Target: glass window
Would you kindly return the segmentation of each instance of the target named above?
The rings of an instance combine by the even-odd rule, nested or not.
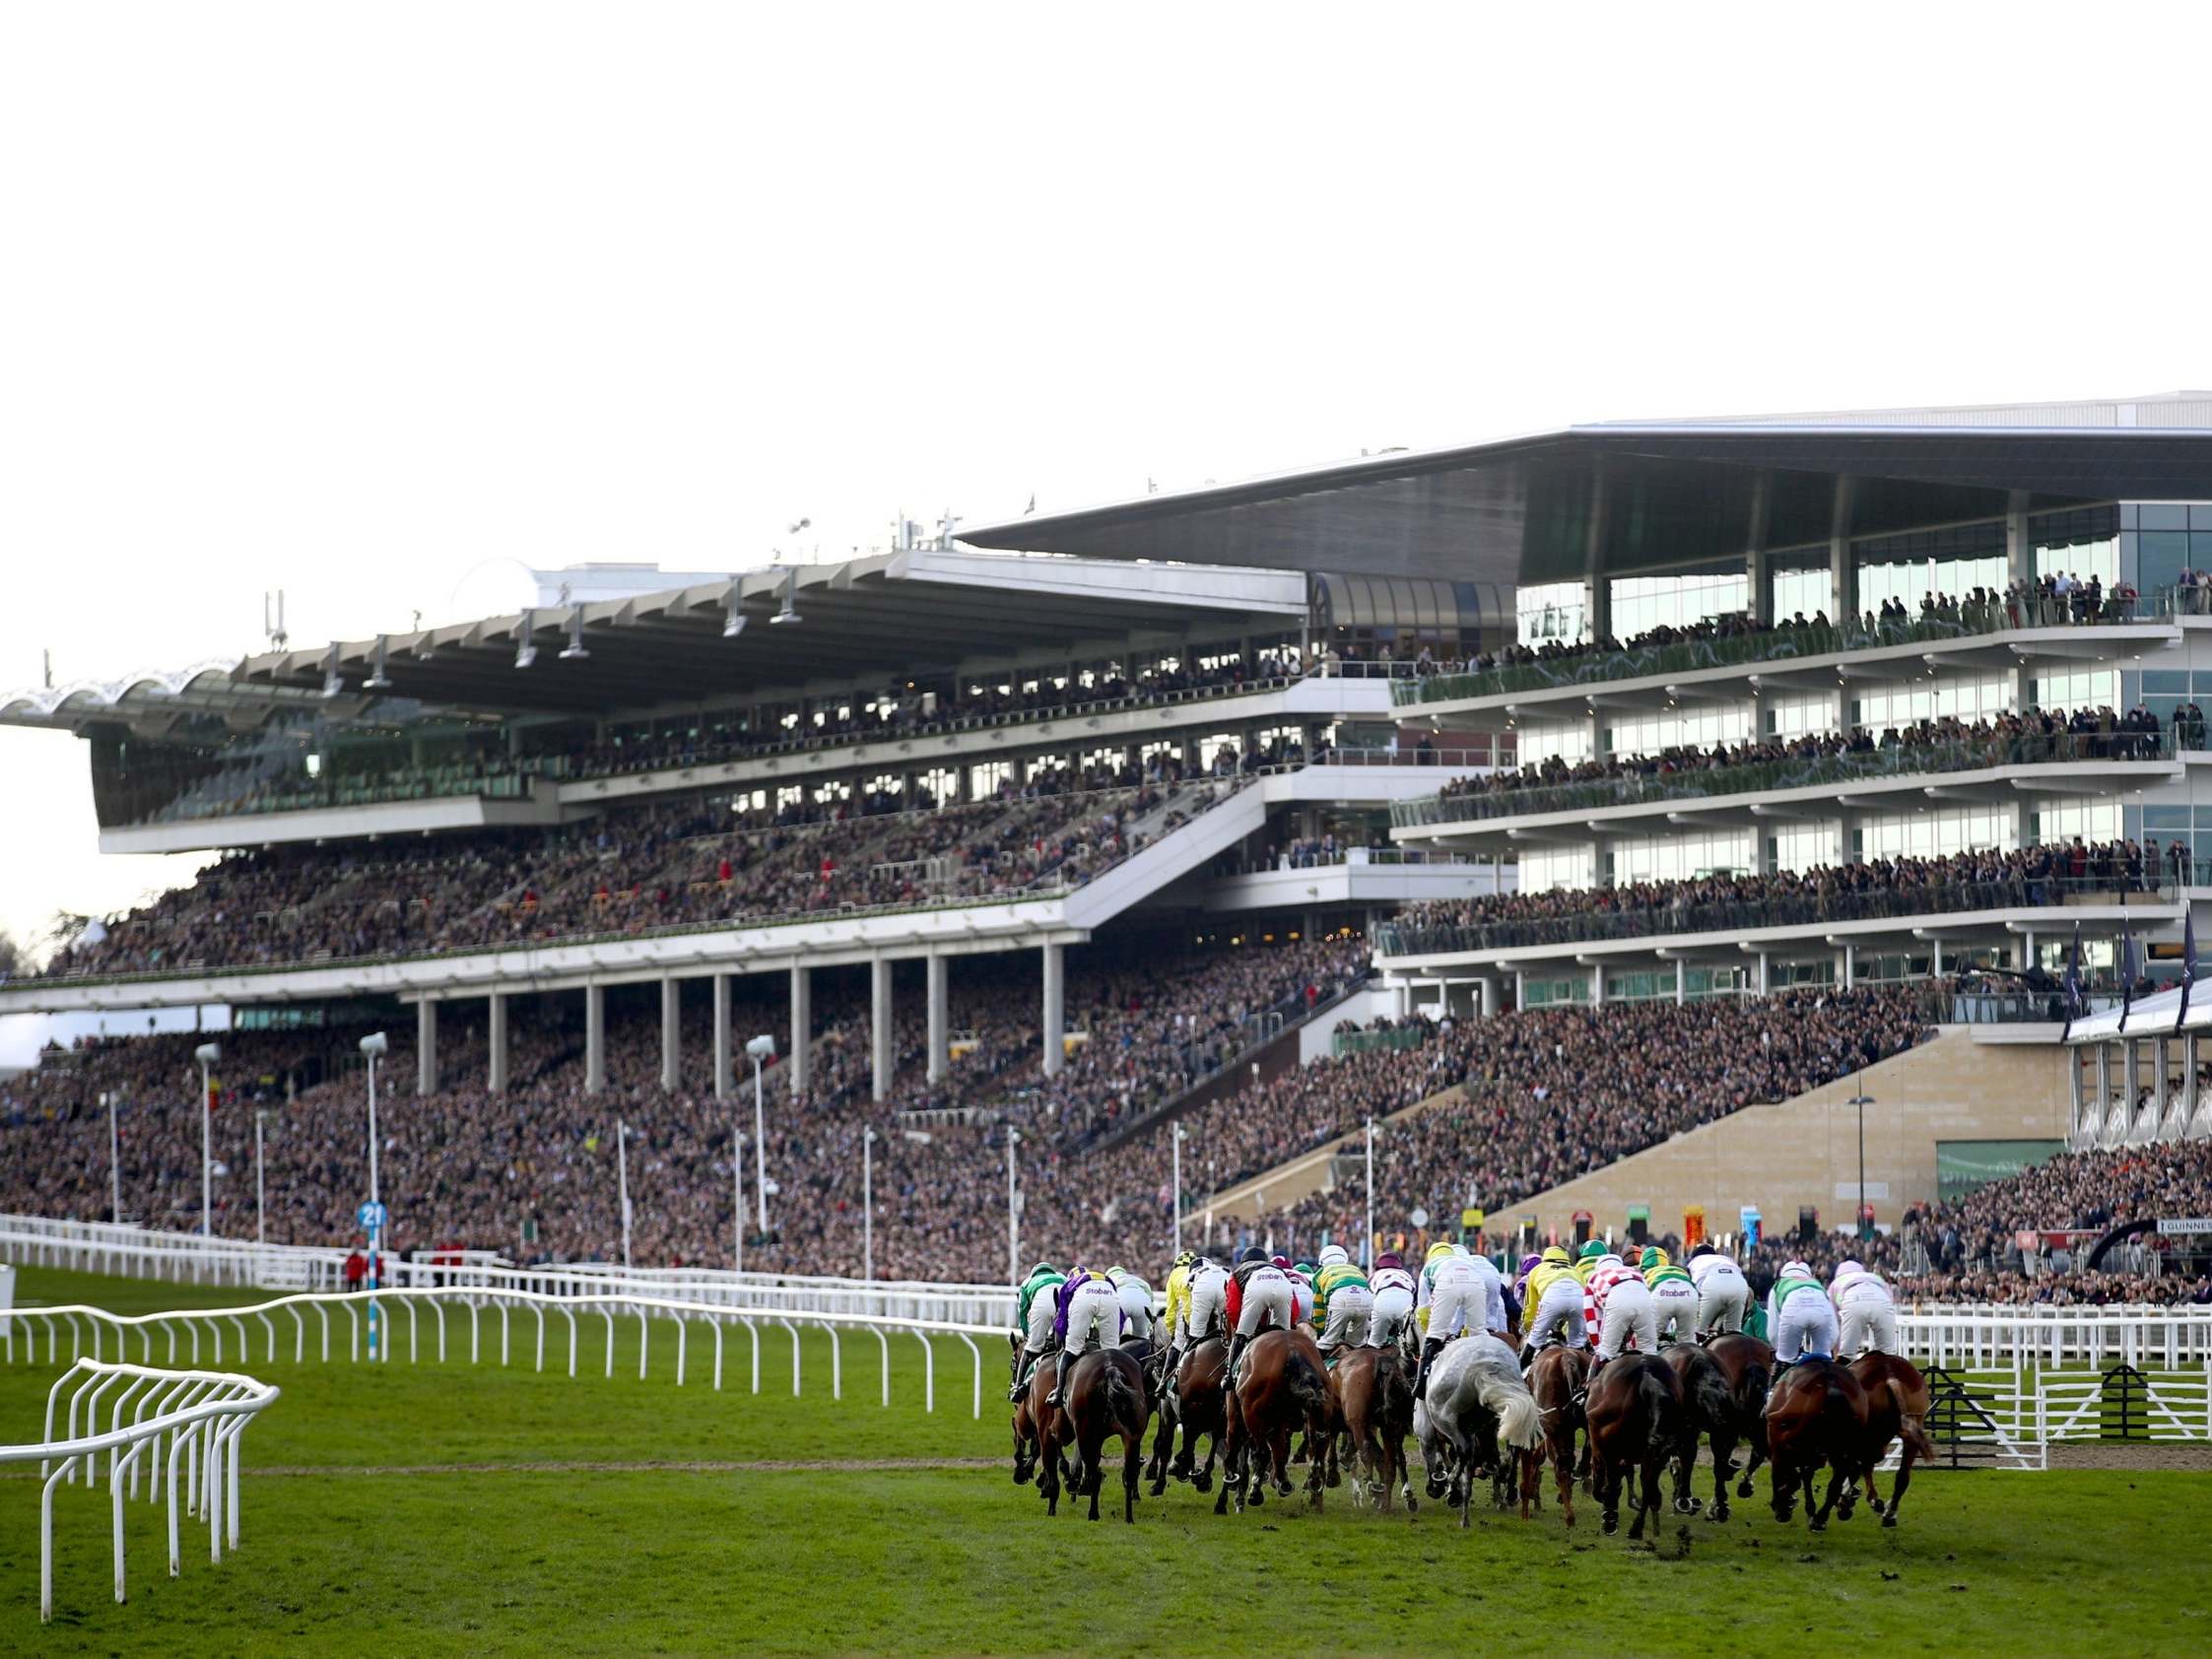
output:
[[[1815,616],[1824,613],[1834,619],[1834,588],[1832,571],[1825,564],[1817,567],[1775,569],[1771,575],[1772,615],[1777,624],[1788,622],[1801,615],[1809,622]]]
[[[1516,587],[1516,606],[1519,643],[1538,646],[1548,640],[1571,642],[1585,638],[1587,591],[1582,582],[1559,582]]]
[[[2173,586],[2189,564],[2192,538],[2186,532],[2168,530],[2156,531],[2146,530],[2137,536],[2136,587],[2140,592],[2151,593]]]
[[[1681,628],[1723,615],[1742,614],[1749,609],[1748,577],[1741,571],[1731,573],[1689,574],[1659,577],[1617,578],[1610,583],[1613,635],[1624,640],[1663,628]]]

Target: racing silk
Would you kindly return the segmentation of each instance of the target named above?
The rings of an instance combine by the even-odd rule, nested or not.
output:
[[[1696,1285],[1693,1276],[1682,1268],[1669,1263],[1645,1271],[1642,1276],[1647,1284],[1654,1288],[1665,1282],[1676,1282]]]
[[[1132,1271],[1124,1269],[1117,1277],[1110,1273],[1106,1276],[1117,1291],[1130,1288],[1140,1289],[1150,1295],[1152,1288],[1146,1279]]]
[[[1245,1284],[1252,1272],[1260,1267],[1273,1265],[1268,1262],[1239,1263],[1231,1272],[1225,1294],[1225,1313],[1228,1326],[1233,1331],[1240,1315],[1242,1294]]]
[[[1587,1278],[1586,1285],[1590,1299],[1601,1315],[1607,1298],[1614,1287],[1626,1281],[1634,1280],[1642,1284],[1642,1276],[1638,1270],[1628,1266],[1617,1257],[1606,1257],[1599,1260]]]
[[[1768,1327],[1778,1329],[1779,1312],[1784,1302],[1791,1296],[1809,1291],[1825,1299],[1826,1292],[1816,1279],[1794,1277],[1777,1280],[1771,1293],[1767,1307]]]
[[[1411,1293],[1416,1291],[1416,1284],[1413,1274],[1402,1268],[1379,1268],[1369,1282],[1370,1289],[1378,1294],[1386,1290],[1401,1290]]]
[[[1890,1289],[1878,1273],[1862,1268],[1857,1272],[1840,1275],[1834,1282],[1832,1289],[1833,1301],[1840,1307],[1848,1299],[1860,1299],[1887,1302],[1892,1299]]]
[[[1187,1310],[1189,1295],[1189,1269],[1185,1267],[1174,1267],[1167,1279],[1165,1310],[1166,1328],[1171,1332],[1180,1329],[1179,1316]]]
[[[1041,1293],[1056,1296],[1059,1288],[1064,1281],[1064,1276],[1050,1271],[1033,1274],[1022,1286],[1018,1294],[1016,1329],[1028,1330],[1030,1312],[1036,1296]]]
[[[1314,1320],[1317,1316],[1319,1298],[1313,1282],[1294,1270],[1287,1274],[1292,1289],[1293,1308],[1292,1321],[1294,1325]]]
[[[1070,1304],[1075,1291],[1083,1285],[1093,1283],[1109,1283],[1101,1275],[1092,1274],[1087,1270],[1080,1269],[1064,1279],[1055,1292],[1054,1338],[1064,1345],[1066,1339]]]
[[[1693,1281],[1702,1291],[1708,1279],[1717,1272],[1726,1272],[1740,1277],[1741,1270],[1732,1259],[1716,1252],[1695,1258],[1689,1263],[1688,1270]]]
[[[1548,1291],[1555,1285],[1562,1282],[1575,1282],[1576,1276],[1570,1265],[1540,1262],[1529,1274],[1525,1282],[1524,1305],[1532,1307],[1540,1303]]]
[[[1316,1302],[1316,1319],[1325,1318],[1329,1296],[1339,1288],[1371,1289],[1370,1282],[1364,1272],[1356,1265],[1345,1263],[1322,1268],[1315,1281]]]

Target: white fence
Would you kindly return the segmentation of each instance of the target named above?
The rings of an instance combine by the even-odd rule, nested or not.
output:
[[[934,1412],[936,1337],[951,1337],[966,1348],[972,1362],[972,1415],[980,1419],[985,1365],[978,1336],[1003,1344],[1007,1327],[877,1314],[655,1295],[633,1280],[618,1289],[567,1294],[502,1286],[404,1287],[378,1291],[296,1293],[256,1304],[125,1315],[84,1305],[20,1308],[0,1316],[0,1353],[16,1363],[18,1327],[24,1332],[26,1361],[36,1362],[39,1333],[46,1337],[46,1361],[58,1363],[65,1331],[72,1356],[101,1359],[108,1337],[123,1360],[135,1334],[144,1362],[152,1365],[157,1335],[165,1345],[165,1362],[176,1363],[180,1335],[192,1365],[200,1363],[203,1331],[212,1345],[211,1363],[223,1363],[226,1326],[235,1334],[239,1362],[251,1362],[254,1321],[271,1363],[279,1357],[279,1316],[289,1318],[294,1363],[305,1363],[310,1348],[306,1314],[315,1316],[313,1351],[324,1363],[331,1360],[332,1308],[344,1313],[347,1358],[363,1363],[365,1327],[369,1362],[389,1362],[398,1347],[397,1313],[405,1312],[408,1361],[420,1362],[423,1345],[421,1307],[430,1310],[436,1360],[449,1358],[448,1308],[467,1318],[469,1362],[483,1363],[487,1316],[496,1316],[500,1365],[510,1364],[517,1313],[534,1318],[526,1331],[535,1370],[545,1370],[549,1312],[566,1321],[554,1329],[556,1343],[566,1337],[568,1374],[577,1375],[585,1331],[576,1315],[597,1314],[603,1327],[606,1376],[614,1376],[617,1320],[637,1319],[639,1379],[648,1375],[652,1319],[672,1322],[676,1340],[675,1384],[685,1384],[693,1327],[703,1328],[712,1345],[711,1387],[723,1386],[726,1335],[733,1325],[749,1337],[751,1392],[762,1392],[763,1328],[780,1327],[790,1338],[793,1395],[802,1390],[801,1325],[826,1331],[830,1341],[832,1397],[842,1398],[842,1336],[856,1332],[878,1343],[882,1406],[891,1404],[890,1356],[893,1337],[909,1334],[917,1341],[923,1361],[925,1411]]]
[[[279,1390],[247,1376],[211,1371],[162,1369],[80,1357],[49,1390],[42,1442],[0,1446],[0,1464],[38,1462],[40,1478],[40,1621],[51,1619],[54,1488],[77,1479],[89,1488],[98,1486],[104,1452],[112,1514],[113,1593],[118,1604],[126,1600],[124,1533],[125,1479],[134,1500],[147,1472],[150,1503],[163,1500],[166,1472],[169,1575],[180,1572],[179,1487],[184,1491],[186,1511],[209,1522],[211,1561],[221,1561],[226,1542],[235,1550],[239,1540],[238,1442],[247,1424],[278,1397]],[[71,1381],[63,1435],[55,1436],[56,1404]],[[108,1427],[100,1427],[103,1406]]]
[[[1909,1355],[1935,1364],[1980,1368],[2029,1363],[2058,1365],[2115,1360],[2140,1367],[2179,1367],[2212,1361],[2212,1307],[2157,1305],[2070,1306],[1980,1304],[1900,1308],[1900,1336]]]

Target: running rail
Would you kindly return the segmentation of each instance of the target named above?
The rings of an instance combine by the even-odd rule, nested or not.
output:
[[[174,1578],[180,1570],[178,1487],[184,1488],[186,1513],[208,1521],[211,1561],[221,1562],[226,1543],[235,1551],[239,1543],[238,1442],[246,1426],[279,1396],[280,1389],[244,1375],[192,1369],[176,1370],[79,1357],[49,1389],[42,1441],[24,1445],[0,1445],[0,1464],[38,1462],[40,1479],[40,1619],[49,1622],[52,1610],[53,1492],[58,1484],[99,1485],[103,1452],[112,1513],[113,1592],[116,1603],[126,1602],[124,1529],[125,1475],[132,1499],[139,1493],[142,1469],[149,1475],[149,1502],[161,1502],[167,1475],[168,1572]],[[69,1388],[64,1432],[55,1438],[56,1415],[64,1388]],[[108,1427],[99,1427],[103,1405]]]

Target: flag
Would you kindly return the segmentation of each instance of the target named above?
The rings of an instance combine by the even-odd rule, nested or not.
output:
[[[2193,914],[2185,912],[2182,962],[2180,980],[2180,996],[2177,1011],[2176,1033],[2180,1032],[2184,1026],[2196,971],[2197,954],[2193,931]]]
[[[221,1089],[219,1083],[210,1076],[207,1086],[206,1109],[211,1115],[220,1103]]]
[[[2080,926],[2077,922],[2063,979],[2066,1002],[2065,1029],[2062,1033],[2062,1042],[2070,1035],[2070,1028],[2081,1012],[2083,987],[2082,972],[2082,951]]]

